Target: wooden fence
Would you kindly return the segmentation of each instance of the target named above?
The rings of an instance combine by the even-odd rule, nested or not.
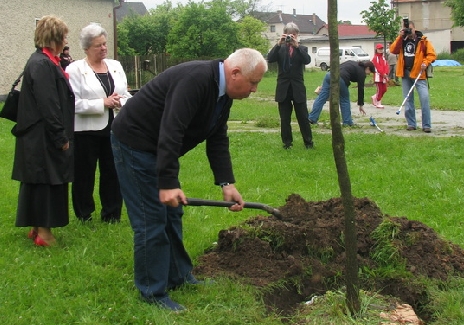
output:
[[[139,89],[146,83],[160,73],[170,67],[178,64],[182,62],[182,60],[174,60],[169,55],[163,54],[151,54],[153,55],[137,56],[122,56],[118,57],[118,61],[120,61],[123,67],[127,77],[129,87],[132,89]]]
[[[186,61],[181,59],[173,59],[167,54],[151,54],[153,55],[137,56],[119,56],[118,59],[121,63],[125,71],[130,89],[137,90],[154,77],[165,70],[170,67]],[[269,64],[269,71],[277,71],[277,67],[276,64]],[[199,58],[199,60],[208,60],[211,58]]]

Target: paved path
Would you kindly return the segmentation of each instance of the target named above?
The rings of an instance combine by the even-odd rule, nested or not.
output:
[[[459,111],[442,111],[432,110],[432,132],[427,134],[422,131],[421,124],[421,110],[416,110],[416,115],[418,130],[410,131],[406,131],[406,121],[404,115],[404,107],[398,116],[396,113],[400,106],[391,106],[385,105],[385,109],[379,109],[371,104],[366,103],[364,107],[367,115],[363,116],[359,113],[358,107],[356,103],[352,103],[352,115],[354,122],[360,126],[359,130],[362,132],[370,132],[374,133],[379,132],[375,127],[370,125],[369,117],[372,116],[375,120],[380,128],[387,134],[402,136],[438,136],[443,137],[460,136],[464,136],[464,112]],[[314,127],[315,132],[320,132],[326,129],[330,131],[326,126],[320,123],[319,125]],[[308,108],[312,107],[313,101],[308,101]],[[324,106],[324,110],[328,111],[328,103]]]
[[[358,107],[355,103],[351,103],[353,121],[360,127],[354,128],[344,128],[344,132],[381,133],[378,129],[370,124],[370,119],[371,115],[385,134],[400,136],[430,136],[441,137],[464,136],[464,111],[442,111],[432,110],[432,133],[423,133],[421,126],[421,111],[416,109],[416,117],[419,130],[411,131],[406,131],[406,122],[404,116],[404,107],[398,116],[396,113],[400,106],[391,106],[385,105],[385,109],[379,109],[367,102],[364,107],[367,115],[363,116],[359,113]],[[229,121],[230,129],[231,132],[243,131],[258,132],[280,132],[280,128],[275,128],[269,129],[256,127],[252,121],[244,124],[240,121]],[[331,133],[329,121],[325,123],[320,122],[312,127],[314,133]],[[307,108],[311,109],[314,101],[309,99]],[[298,131],[298,126],[295,121],[292,125],[294,131]],[[329,106],[327,102],[323,109],[328,112]]]

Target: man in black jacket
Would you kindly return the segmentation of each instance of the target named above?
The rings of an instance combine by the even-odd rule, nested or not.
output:
[[[304,82],[304,74],[305,66],[311,62],[311,58],[308,53],[308,48],[299,44],[297,38],[299,33],[299,29],[297,25],[293,23],[288,23],[284,28],[284,32],[276,45],[272,48],[268,54],[268,63],[278,62],[278,73],[275,100],[278,104],[281,123],[281,137],[284,149],[290,149],[293,144],[293,140],[291,124],[291,116],[294,107],[296,116],[303,139],[305,147],[308,149],[313,148],[312,134],[310,125],[307,118],[308,112],[306,98],[306,88]]]
[[[237,50],[225,60],[201,61],[192,61],[169,68],[146,84],[129,100],[114,120],[112,126],[112,140],[115,163],[122,192],[134,234],[134,270],[135,284],[144,300],[174,311],[182,311],[185,307],[171,300],[167,291],[183,284],[199,284],[191,273],[192,264],[182,242],[182,205],[189,204],[179,182],[179,157],[206,140],[206,153],[217,185],[221,186],[224,200],[238,203],[228,208],[232,211],[241,211],[245,203],[235,187],[227,133],[227,122],[233,99],[244,99],[257,90],[258,85],[267,69],[267,62],[258,51],[246,48]]]

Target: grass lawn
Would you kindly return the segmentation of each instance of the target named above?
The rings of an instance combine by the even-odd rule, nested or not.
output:
[[[133,283],[132,233],[125,210],[120,224],[110,225],[102,223],[96,218],[88,225],[77,222],[72,212],[69,226],[54,230],[59,246],[50,248],[36,247],[26,236],[28,229],[14,227],[18,187],[18,182],[10,180],[14,149],[14,137],[9,133],[13,123],[0,119],[0,192],[0,221],[3,226],[0,237],[0,313],[3,324],[282,324],[281,318],[267,313],[255,289],[220,276],[213,285],[206,287],[187,287],[173,293],[171,298],[188,307],[190,311],[180,314],[172,314],[140,302]],[[347,160],[354,196],[371,198],[385,214],[422,221],[446,239],[464,247],[462,208],[464,201],[463,137],[401,137],[351,132],[345,135]],[[317,134],[318,140],[316,150],[304,150],[299,133],[295,130],[295,142],[293,150],[282,150],[279,132],[230,132],[231,149],[238,188],[246,201],[260,202],[277,207],[282,206],[289,195],[296,192],[308,201],[326,200],[340,195],[334,163],[330,134]],[[224,208],[185,207],[184,234],[186,247],[194,261],[215,242],[219,231],[234,226],[256,214],[256,210],[245,210],[239,213],[233,213]],[[258,91],[252,98],[235,102],[230,120],[241,121],[244,127],[259,121],[272,130],[278,130],[278,114],[276,104],[273,100],[276,76],[270,73],[261,83]],[[221,190],[215,186],[204,152],[203,144],[181,159],[180,181],[187,196],[208,199],[221,199]],[[447,286],[434,289],[432,298],[436,321],[432,324],[464,324],[464,282],[460,279],[453,279]],[[429,81],[433,109],[462,110],[460,93],[449,84],[461,84],[464,80],[464,69],[460,67],[435,68],[435,77]],[[305,75],[309,99],[315,98],[313,91],[322,81],[325,72],[310,70]],[[402,101],[401,86],[388,89],[383,103],[393,105]],[[366,319],[346,319],[341,315],[335,315],[332,324],[378,324],[378,321]],[[366,89],[366,100],[375,92],[374,87]],[[311,324],[328,324],[313,319]]]

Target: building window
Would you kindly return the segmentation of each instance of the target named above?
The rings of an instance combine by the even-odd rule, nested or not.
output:
[[[312,47],[312,53],[316,53],[317,51],[317,47]]]
[[[270,27],[270,31],[272,32],[275,32],[276,30],[275,25],[271,25]]]

